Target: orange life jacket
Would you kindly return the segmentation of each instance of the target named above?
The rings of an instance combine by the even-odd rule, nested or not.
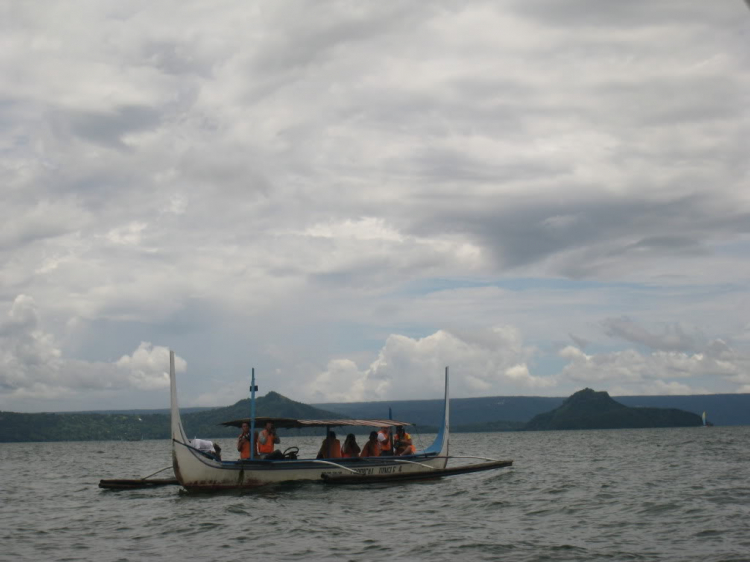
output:
[[[323,443],[323,447],[327,450],[324,451],[324,458],[342,458],[342,454],[340,442],[337,438],[331,442],[329,440],[325,439]]]
[[[241,447],[240,452],[240,459],[250,459],[250,443],[249,439],[246,440],[244,440],[240,447]],[[259,450],[258,446],[259,444],[257,440],[257,435],[254,442],[255,448],[255,457],[259,456]]]
[[[381,450],[380,454],[389,453],[392,448],[392,437],[384,430],[380,430],[378,433],[383,435],[387,438],[383,441],[379,441],[380,446]]]
[[[265,436],[266,440],[265,444],[261,443],[259,439],[258,443],[258,449],[259,453],[264,454],[269,454],[274,452],[274,437],[269,435],[265,429],[261,431],[261,436]]]
[[[240,451],[240,458],[242,459],[246,459],[250,458],[250,442],[247,440],[243,440]]]
[[[340,441],[336,439],[333,444],[332,458],[342,458],[342,453]]]
[[[416,450],[413,444],[412,445],[408,445],[404,448],[400,454],[401,455],[412,455],[416,454]]]
[[[417,453],[413,443],[411,445],[407,445],[403,447],[403,449],[398,453],[401,455],[408,455]],[[412,439],[409,433],[404,432],[403,436],[404,440],[412,441]]]
[[[368,441],[364,446],[362,451],[359,457],[375,457],[380,456],[380,450],[379,445],[376,441],[375,443]]]
[[[346,452],[346,442],[342,449],[342,458],[357,458],[360,452],[358,446],[353,444],[349,446],[349,452]]]

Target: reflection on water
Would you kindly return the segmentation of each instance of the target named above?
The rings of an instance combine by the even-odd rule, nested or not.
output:
[[[290,483],[249,491],[195,494],[173,487],[126,491],[99,490],[98,479],[142,477],[170,464],[169,441],[0,444],[0,464],[3,478],[0,493],[0,539],[7,559],[92,560],[174,559],[269,560],[389,560],[395,558],[421,560],[721,560],[748,560],[750,549],[750,428],[746,427],[643,430],[465,434],[452,435],[451,454],[515,459],[514,468],[422,482],[331,487],[320,484]],[[315,455],[320,438],[287,436],[282,446],[299,445],[304,455]],[[219,440],[226,458],[233,458],[233,440]],[[422,446],[428,445],[434,436],[421,436]]]

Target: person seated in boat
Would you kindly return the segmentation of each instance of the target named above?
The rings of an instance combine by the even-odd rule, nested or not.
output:
[[[221,448],[218,444],[211,441],[196,438],[190,441],[191,446],[210,457],[216,460],[221,461]]]
[[[380,448],[380,444],[378,440],[378,435],[379,435],[377,431],[371,431],[368,442],[364,446],[361,452],[360,457],[376,457],[380,456],[381,449]]]
[[[280,439],[276,433],[273,423],[268,421],[258,437],[258,450],[261,457],[268,460],[283,459],[284,457],[283,453],[273,446],[280,443]]]
[[[331,458],[341,458],[342,454],[340,442],[336,437],[335,431],[329,431],[328,436],[323,441],[316,457],[316,459]]]
[[[360,446],[357,444],[355,435],[353,433],[349,433],[346,438],[344,444],[342,448],[342,458],[355,458],[359,457],[361,450]]]
[[[250,427],[247,422],[243,422],[242,425],[241,434],[238,438],[237,445],[237,449],[240,453],[240,459],[248,459],[251,457],[250,450],[251,443],[250,442]],[[258,434],[256,431],[254,441],[256,449],[256,458],[258,451],[257,447],[258,439]]]
[[[380,445],[380,456],[392,456],[393,453],[392,448],[392,436],[390,427],[389,427],[379,429],[377,438]]]
[[[406,432],[403,426],[399,426],[396,433],[394,445],[395,445],[395,452],[396,456],[411,455],[416,454],[416,450],[413,444],[412,439],[410,434]]]

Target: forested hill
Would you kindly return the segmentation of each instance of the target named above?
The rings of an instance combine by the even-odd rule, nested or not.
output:
[[[36,413],[32,414],[0,412],[0,442],[51,441],[167,439],[170,435],[170,416],[166,413],[147,414],[103,413]],[[221,422],[248,417],[250,413],[250,399],[243,399],[231,406],[198,411],[182,415],[183,426],[189,437],[211,438],[216,437],[233,437],[237,435],[237,428],[219,426]],[[262,416],[323,419],[340,418],[345,416],[291,400],[275,392],[270,392],[256,401],[256,415]]]
[[[0,412],[0,442],[30,441],[119,440],[169,438],[169,419],[168,410],[142,411],[24,414],[20,413]],[[257,416],[267,416],[323,419],[348,417],[355,418],[387,418],[390,408],[394,418],[414,423],[423,431],[430,431],[442,422],[443,400],[424,400],[356,403],[335,403],[308,405],[288,399],[277,393],[271,392],[257,400]],[[484,397],[451,400],[451,427],[453,431],[506,431],[522,429],[535,416],[559,408],[565,399],[557,397]],[[706,410],[710,421],[716,425],[750,425],[750,394],[616,397],[619,404],[641,410],[652,408],[675,408],[698,414]],[[248,417],[250,412],[249,398],[227,407],[210,409],[183,409],[182,421],[189,436],[207,438],[236,436],[236,429],[219,426],[219,422]]]
[[[221,422],[246,418],[250,417],[251,406],[250,399],[243,399],[231,406],[192,413],[182,417],[184,429],[190,437],[201,436],[219,437],[234,436],[238,434],[237,428],[220,426]],[[263,397],[256,400],[256,416],[263,417],[282,417],[304,419],[334,419],[348,417],[342,414],[322,409],[286,398],[282,395],[272,391]],[[279,433],[283,435],[284,431],[279,429]]]
[[[500,420],[527,423],[536,415],[547,412],[562,405],[565,397],[551,397],[496,396],[476,398],[451,398],[451,426],[463,428],[468,425],[487,424]],[[613,399],[626,406],[677,409],[699,414],[706,410],[709,420],[718,426],[737,425],[750,425],[750,394],[716,394],[711,395],[643,396],[618,396]],[[442,414],[443,400],[407,400],[403,401],[313,404],[317,407],[334,411],[353,417],[372,418],[387,417],[390,406],[395,419],[401,419],[422,425],[439,425]]]
[[[535,415],[552,410],[563,402],[563,397],[483,397],[481,398],[451,398],[450,415],[451,427],[455,429],[463,426],[494,423],[500,420],[523,425]],[[366,419],[375,418],[387,418],[390,410],[394,419],[408,421],[419,426],[439,426],[442,420],[443,410],[443,399],[434,400],[410,400],[378,402],[335,403],[315,404],[316,407],[333,410],[348,416]]]
[[[605,392],[597,392],[588,388],[577,392],[563,402],[561,406],[549,412],[537,415],[525,426],[525,430],[556,430],[601,429],[650,428],[667,427],[691,427],[703,425],[699,415],[681,410],[660,408],[632,408],[615,401]]]

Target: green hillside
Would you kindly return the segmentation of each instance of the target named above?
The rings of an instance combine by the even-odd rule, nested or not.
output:
[[[676,397],[637,397],[636,407],[629,407],[612,399],[607,393],[584,389],[566,399],[534,397],[498,397],[455,399],[451,401],[451,430],[457,432],[503,431],[550,429],[597,429],[695,426],[702,422],[697,414],[673,408],[647,407],[675,403],[667,401]],[[158,439],[169,438],[169,415],[167,410],[139,411],[29,414],[0,412],[0,442]],[[316,407],[291,400],[275,392],[257,399],[256,414],[260,416],[318,419],[343,418],[385,418],[391,407],[394,418],[416,423],[422,432],[436,431],[442,420],[443,400],[403,401],[320,405]],[[224,421],[250,417],[250,399],[243,399],[231,406],[211,409],[184,408],[182,418],[186,432],[192,438],[234,437],[238,430],[218,425]],[[709,409],[711,420],[721,419],[731,423],[750,423],[747,414],[750,394],[678,397],[680,406],[692,409]],[[366,433],[368,428],[351,430]],[[622,397],[623,401],[636,398]],[[292,430],[297,435],[302,430]]]
[[[31,414],[7,412],[0,412],[0,442],[104,440],[129,440],[165,438],[169,437],[169,417],[163,414],[136,415],[116,414],[68,413],[37,413]]]
[[[7,412],[0,412],[0,442],[117,440],[166,439],[170,437],[170,423],[169,414],[163,414],[41,413],[30,414]],[[219,426],[221,422],[250,416],[250,399],[243,399],[231,406],[188,413],[181,416],[185,430],[190,437],[210,438],[236,436],[238,429]],[[256,415],[261,416],[322,419],[341,418],[341,415],[291,400],[275,392],[271,392],[256,400]]]
[[[702,425],[702,419],[696,414],[675,409],[651,408],[631,408],[612,399],[607,392],[598,392],[587,388],[577,392],[564,401],[561,406],[549,412],[537,415],[525,426],[524,430],[552,430],[597,429],[648,428],[667,427],[685,427]]]
[[[221,437],[236,436],[238,432],[237,428],[220,426],[222,422],[250,417],[251,406],[249,398],[240,401],[231,406],[193,413],[182,416],[183,425],[189,437]],[[256,417],[283,417],[303,419],[334,419],[346,417],[340,414],[321,409],[289,399],[278,393],[272,391],[263,397],[256,399]],[[285,431],[279,429],[279,434],[283,435]]]

